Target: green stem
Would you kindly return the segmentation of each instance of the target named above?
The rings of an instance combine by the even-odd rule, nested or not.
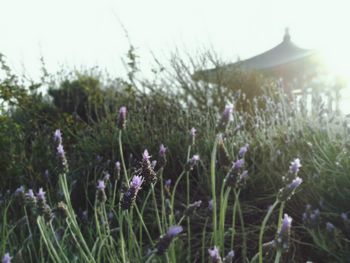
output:
[[[274,263],[279,263],[280,261],[281,255],[281,251],[282,250],[278,249],[276,255]]]
[[[273,205],[269,208],[268,212],[264,219],[260,229],[259,240],[259,263],[262,263],[263,261],[263,253],[262,249],[263,241],[263,236],[264,232],[267,222],[276,206],[277,206],[279,202],[280,201],[276,200]]]
[[[240,204],[239,199],[238,201],[239,195],[239,191],[237,194],[235,190],[235,194],[237,201],[237,207],[240,220],[242,236],[242,243],[243,241],[242,248],[242,262],[245,262],[247,251],[247,245],[245,229],[243,215]]]
[[[122,130],[119,130],[119,137],[118,141],[119,147],[120,157],[122,164],[123,171],[126,183],[129,188],[129,179],[127,173],[126,167],[123,154],[122,139]]]
[[[236,193],[234,193],[235,197],[234,206],[233,205],[232,220],[232,226],[231,243],[231,249],[233,249],[234,245],[234,239],[236,231],[235,228],[236,217],[237,205],[239,201],[237,197]],[[239,196],[239,193],[238,194]]]
[[[153,200],[153,202],[155,209],[156,217],[159,230],[161,236],[163,233],[163,231],[160,218],[159,215],[158,207],[156,198],[154,189],[154,185],[152,183],[151,188]]]
[[[281,202],[280,208],[279,211],[278,223],[277,227],[277,231],[279,231],[280,228],[282,223],[283,212],[284,208],[285,202]]]
[[[188,262],[191,262],[191,232],[190,217],[187,217],[187,231],[188,243],[187,250]],[[186,172],[186,203],[187,201],[186,207],[188,207],[190,203],[190,187],[189,176],[189,172]],[[187,162],[189,161],[191,152],[191,145],[188,146],[187,158]]]
[[[217,148],[218,138],[216,138],[214,144],[211,155],[210,171],[211,179],[211,187],[212,193],[213,207],[212,211],[213,227],[214,244],[217,244],[218,239],[217,234],[217,220],[216,201],[216,187],[215,180],[216,182],[215,173],[215,164],[216,160]]]

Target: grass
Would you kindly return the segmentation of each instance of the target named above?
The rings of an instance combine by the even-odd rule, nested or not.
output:
[[[350,146],[348,120],[343,116],[325,110],[321,104],[316,106],[313,113],[304,114],[296,105],[291,105],[281,93],[273,93],[259,99],[263,102],[264,110],[252,102],[251,113],[235,110],[231,122],[223,122],[217,108],[185,107],[166,93],[152,92],[146,95],[119,89],[100,89],[98,83],[81,75],[72,85],[78,90],[94,85],[91,93],[98,94],[98,103],[89,106],[84,118],[80,119],[68,110],[41,100],[35,95],[25,94],[27,111],[14,106],[1,116],[0,139],[10,154],[2,154],[1,168],[0,227],[0,257],[8,252],[15,262],[200,262],[217,261],[207,252],[217,246],[221,260],[228,263],[228,252],[235,250],[234,262],[303,262],[310,260],[317,262],[345,262],[349,256],[350,221],[347,217],[350,207],[347,201],[350,197],[349,161],[348,154]],[[129,209],[122,209],[121,200],[127,198],[135,175],[148,176],[150,169],[156,173],[157,181],[149,184],[143,182],[135,198],[130,198]],[[53,131],[58,128],[62,129],[66,163],[57,157],[57,145],[52,142]],[[117,129],[118,107],[126,104],[128,111],[125,129]],[[290,175],[289,165],[296,158],[300,158],[302,166],[297,174]],[[159,165],[159,144],[167,146],[166,165]],[[303,179],[301,186],[291,193],[287,187],[297,175]],[[235,168],[241,158],[239,149],[249,143],[249,150],[244,156],[244,166]],[[284,230],[282,218],[285,213],[293,218],[291,229]],[[46,191],[45,202],[38,201],[38,191],[41,186]],[[192,126],[198,130],[194,144],[189,132]],[[146,148],[152,157],[145,161],[141,154]],[[171,226],[181,226],[182,231],[173,234]],[[97,189],[98,180],[104,180],[105,189]],[[309,215],[303,216],[307,203],[311,206]],[[192,155],[200,155],[200,161],[193,162]],[[63,91],[69,87],[69,81],[61,87]],[[32,199],[28,194],[33,188],[35,195]],[[115,162],[120,161],[121,169],[116,169]],[[318,208],[317,217],[309,217]],[[24,192],[15,190],[23,184]],[[281,189],[288,195],[281,199]],[[247,177],[242,176],[245,170],[249,171]],[[48,178],[44,177],[45,170],[49,171]],[[152,165],[152,160],[158,160],[158,164]],[[56,113],[47,115],[48,109]],[[171,178],[171,185],[164,183]],[[330,230],[328,222],[335,226]]]

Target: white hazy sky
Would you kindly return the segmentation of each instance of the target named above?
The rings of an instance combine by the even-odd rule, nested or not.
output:
[[[15,0],[0,0],[0,52],[6,55],[11,63],[21,70],[21,64],[30,72],[35,71],[39,63],[39,57],[43,55],[50,70],[55,70],[62,64],[73,66],[88,65],[97,65],[108,68],[113,73],[117,73],[121,65],[120,59],[128,50],[128,42],[118,20],[122,22],[129,34],[131,41],[137,48],[139,54],[147,63],[151,51],[157,55],[164,56],[176,46],[188,50],[212,46],[223,58],[235,60],[238,55],[243,59],[272,47],[281,41],[285,27],[289,25],[293,40],[302,47],[319,49],[341,58],[344,54],[349,57],[350,37],[350,1],[296,0],[291,1],[275,0],[216,1],[202,0],[178,0],[174,1],[162,0]]]
[[[332,0],[295,0],[291,1],[277,0],[226,0],[175,0],[37,0],[0,0],[0,52],[6,55],[10,65],[20,72],[24,69],[32,76],[37,75],[40,66],[39,59],[42,54],[46,62],[49,72],[54,72],[62,66],[88,67],[97,65],[116,75],[120,75],[123,70],[121,59],[128,50],[128,41],[119,21],[125,26],[132,42],[141,58],[142,66],[147,68],[151,60],[151,51],[162,59],[177,47],[189,51],[211,47],[227,61],[235,61],[238,56],[244,59],[271,48],[282,40],[285,26],[290,27],[292,40],[301,47],[318,49],[326,53],[342,72],[347,70],[347,63],[350,59],[350,1]]]

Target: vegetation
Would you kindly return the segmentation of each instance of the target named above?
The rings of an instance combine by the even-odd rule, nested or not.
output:
[[[174,58],[172,68],[155,71],[157,80],[138,80],[135,59],[131,49],[129,56],[131,69],[127,80],[109,78],[95,70],[52,76],[45,75],[40,83],[26,82],[13,74],[1,56],[2,70],[0,84],[2,107],[0,131],[0,217],[0,256],[4,262],[266,262],[347,262],[349,256],[350,221],[348,217],[350,206],[349,152],[350,142],[348,121],[339,114],[327,111],[321,102],[315,106],[312,113],[306,114],[277,89],[272,81],[258,76],[247,76],[243,78],[258,80],[264,88],[261,94],[247,96],[232,86],[211,85],[193,80],[190,73],[197,70],[197,64]],[[47,95],[40,93],[40,88],[47,88]]]

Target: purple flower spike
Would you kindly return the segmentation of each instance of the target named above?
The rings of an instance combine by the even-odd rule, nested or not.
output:
[[[26,195],[26,197],[30,198],[31,199],[35,199],[35,197],[34,193],[32,189],[29,189]]]
[[[166,234],[160,237],[160,239],[156,245],[157,251],[156,253],[159,255],[163,255],[166,251],[170,245],[173,239],[183,231],[183,230],[182,226],[171,226],[168,230]]]
[[[292,220],[292,218],[286,214],[284,214],[284,216],[280,232],[281,234],[284,233],[288,233],[286,232],[290,231]]]
[[[169,227],[169,228],[167,232],[167,235],[171,238],[173,238],[182,232],[183,230],[182,226],[173,226]]]
[[[242,158],[243,158],[246,153],[248,150],[249,145],[247,144],[244,145],[246,146],[241,147],[239,151],[239,157]]]
[[[233,257],[234,259],[235,254],[233,250],[231,250],[226,256],[223,261],[225,263],[232,263]]]
[[[64,159],[65,158],[65,154],[64,149],[62,144],[59,144],[57,147],[57,153],[60,158]]]
[[[120,172],[121,168],[121,165],[119,161],[118,160],[115,164],[115,169],[118,171],[116,172]]]
[[[159,154],[161,157],[165,157],[167,149],[162,143],[160,146]]]
[[[289,246],[290,231],[291,229],[292,218],[286,214],[284,214],[284,217],[282,223],[281,228],[278,233],[277,237],[275,240],[278,249],[283,250],[288,250]]]
[[[149,154],[147,149],[145,149],[142,155],[144,161],[145,160],[146,161],[150,159],[151,156]]]
[[[97,189],[100,190],[104,190],[105,188],[105,182],[103,180],[99,180],[98,182]]]
[[[335,227],[331,222],[327,222],[326,224],[326,228],[328,232],[332,233],[335,229]]]
[[[170,188],[171,184],[171,179],[169,179],[165,181],[165,187]]]
[[[190,140],[192,145],[195,145],[195,141],[197,133],[197,131],[193,126],[190,131]]]
[[[43,190],[43,188],[39,188],[39,192],[37,194],[37,199],[40,200],[45,200],[45,194],[46,194]]]
[[[117,125],[119,129],[123,129],[125,128],[126,120],[126,116],[127,110],[125,106],[122,106],[119,111],[119,115]]]
[[[294,191],[297,187],[298,188],[303,181],[300,177],[296,177],[292,182],[292,183],[288,185],[288,187],[289,189]]]
[[[9,253],[5,253],[2,259],[2,263],[11,263],[11,262],[12,256],[11,258]]]
[[[244,163],[244,159],[241,159],[237,160],[234,164],[234,169],[237,170],[241,169],[243,167]]]
[[[213,249],[208,249],[209,255],[210,258],[212,263],[217,263],[221,262],[221,258],[219,252],[219,250],[215,245]]]
[[[289,168],[290,173],[295,174],[297,174],[298,173],[301,166],[302,166],[299,158],[294,159],[291,163],[291,164]]]
[[[60,130],[61,129],[56,129],[54,133],[54,142],[60,144],[62,143],[62,134]]]
[[[25,188],[24,190],[24,186],[22,186],[18,187],[15,191],[15,195],[20,195],[24,194]]]
[[[137,176],[137,175],[133,177],[131,183],[130,182],[130,187],[131,187],[137,190],[137,192],[140,188],[143,182],[143,178],[141,176]]]
[[[227,119],[228,120],[229,120],[233,111],[233,106],[226,106],[224,111],[223,114],[223,118]]]

